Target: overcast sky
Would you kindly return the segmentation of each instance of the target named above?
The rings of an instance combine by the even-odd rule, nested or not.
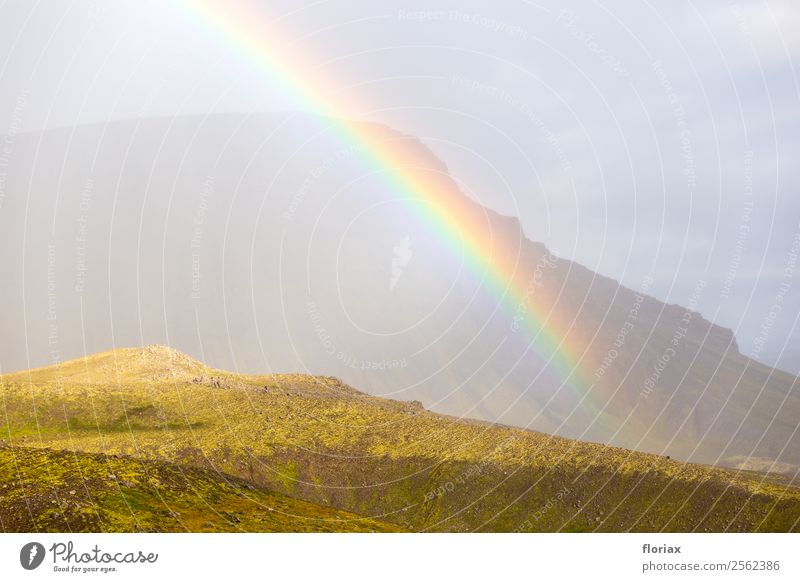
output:
[[[492,3],[464,1],[399,2],[334,0],[317,2],[262,1],[247,12],[238,2],[224,2],[228,14],[248,14],[247,23],[272,23],[290,43],[278,47],[288,55],[299,53],[314,70],[300,73],[334,79],[343,96],[353,95],[351,116],[383,122],[423,138],[444,161],[469,194],[497,211],[518,216],[529,238],[544,242],[558,253],[637,289],[648,275],[655,279],[649,291],[662,300],[686,305],[700,281],[708,283],[696,303],[703,315],[736,331],[742,353],[751,354],[757,341],[768,342],[759,359],[800,373],[800,335],[795,319],[800,310],[800,271],[794,266],[800,245],[800,86],[797,76],[800,52],[800,8],[794,1],[613,2],[536,3],[519,0]],[[12,0],[0,4],[0,134],[119,119],[240,111],[291,110],[297,106],[254,59],[244,58],[230,38],[201,26],[182,2],[168,0],[43,2]]]

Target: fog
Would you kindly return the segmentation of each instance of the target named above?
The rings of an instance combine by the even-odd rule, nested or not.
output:
[[[794,269],[800,220],[799,176],[800,98],[796,65],[800,47],[800,11],[791,1],[570,3],[388,2],[225,2],[226,12],[258,25],[259,20],[283,32],[285,55],[301,54],[314,70],[298,72],[313,79],[322,73],[352,100],[351,118],[380,122],[420,138],[442,160],[467,195],[504,215],[518,217],[527,237],[593,270],[637,288],[646,277],[654,278],[649,292],[667,303],[687,304],[700,280],[708,285],[695,302],[706,318],[735,331],[741,352],[794,373],[800,371],[800,344],[795,315],[800,312],[800,293]],[[5,135],[0,160],[0,215],[29,190],[11,191],[18,137],[25,132],[109,121],[240,112],[294,111],[300,104],[251,56],[236,48],[235,36],[202,24],[183,1],[36,3],[14,0],[0,6],[0,133]],[[32,240],[5,232],[2,245],[25,255]],[[0,365],[5,372],[21,363],[0,353]],[[142,167],[159,164],[156,152]],[[12,280],[2,286],[19,291]]]

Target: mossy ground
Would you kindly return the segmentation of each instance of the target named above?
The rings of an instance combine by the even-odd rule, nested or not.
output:
[[[0,527],[3,531],[72,532],[217,532],[236,531],[259,532],[353,532],[398,531],[397,527],[260,489],[242,480],[210,471],[159,462],[95,454],[2,446],[0,450]]]
[[[210,369],[166,347],[111,351],[58,366],[0,377],[3,410],[0,420],[0,438],[10,445],[122,455],[217,471],[243,479],[258,487],[414,530],[458,531],[797,531],[800,527],[800,491],[770,476],[682,463],[662,457],[433,414],[414,404],[365,396],[333,378],[298,375],[243,376]]]

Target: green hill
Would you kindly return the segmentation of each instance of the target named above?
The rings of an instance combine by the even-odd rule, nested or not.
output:
[[[159,346],[139,349],[120,349],[55,366],[0,376],[4,412],[0,432],[7,445],[129,456],[126,464],[147,460],[166,472],[178,466],[197,468],[203,480],[219,473],[236,476],[254,488],[371,518],[405,529],[427,531],[792,531],[800,530],[800,491],[778,477],[682,463],[663,457],[430,413],[417,404],[369,397],[332,378],[301,375],[244,376],[213,370],[173,350]],[[183,495],[188,485],[175,492],[189,508],[195,499]],[[241,523],[239,529],[260,531],[254,522]],[[191,520],[189,529],[201,531],[199,520]],[[293,531],[290,520],[274,526]],[[129,480],[137,492],[144,481]],[[123,527],[132,528],[132,516]]]
[[[233,531],[256,532],[365,532],[398,531],[397,527],[266,491],[242,480],[210,471],[159,462],[105,455],[2,446],[0,450],[0,530],[8,532],[222,532]]]

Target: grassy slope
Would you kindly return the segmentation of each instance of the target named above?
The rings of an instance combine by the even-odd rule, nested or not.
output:
[[[206,532],[249,531],[349,532],[398,531],[396,527],[256,488],[247,482],[211,471],[174,465],[169,463],[93,454],[2,446],[0,450],[0,531],[72,531],[149,532],[202,531]]]
[[[331,378],[290,375],[244,377],[210,369],[165,347],[110,351],[64,365],[2,376],[3,414],[0,418],[0,437],[9,444],[130,455],[219,470],[291,496],[420,530],[653,531],[784,531],[800,529],[800,491],[767,477],[681,463],[656,456],[432,414],[413,404],[368,397]]]

